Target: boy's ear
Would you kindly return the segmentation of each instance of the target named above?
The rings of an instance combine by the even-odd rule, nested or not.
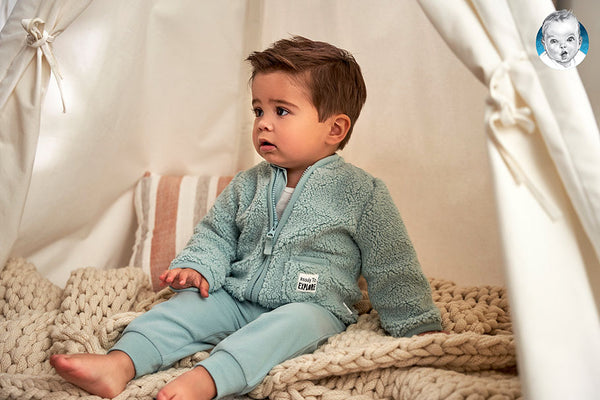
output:
[[[337,114],[329,118],[331,121],[330,131],[328,135],[326,140],[327,144],[336,145],[340,143],[346,136],[349,130],[351,125],[351,121],[349,117],[345,114]]]

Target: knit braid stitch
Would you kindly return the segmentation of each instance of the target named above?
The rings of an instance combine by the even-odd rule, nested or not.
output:
[[[431,280],[434,300],[441,311],[444,328],[447,332],[409,338],[392,338],[380,328],[377,312],[371,309],[366,292],[360,308],[363,315],[344,332],[333,337],[314,353],[289,360],[275,367],[265,379],[249,396],[256,398],[334,400],[341,399],[516,399],[521,397],[519,381],[515,371],[515,351],[508,303],[504,288],[481,286],[464,289],[444,280]],[[51,354],[87,352],[103,354],[115,343],[122,331],[133,318],[172,295],[168,289],[156,294],[151,290],[148,277],[138,268],[130,267],[107,270],[84,268],[73,271],[65,289],[60,289],[38,274],[34,265],[23,259],[11,259],[0,272],[0,399],[99,399],[62,380],[47,362]],[[181,360],[170,369],[133,380],[116,399],[153,399],[161,387],[209,355],[206,351]]]

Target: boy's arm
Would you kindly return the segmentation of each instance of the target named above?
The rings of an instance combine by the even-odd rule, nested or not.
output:
[[[369,297],[374,308],[378,311],[383,328],[394,336],[410,336],[430,331],[442,331],[440,312],[433,302],[429,283],[422,271],[415,252],[399,213],[384,183],[375,178],[372,198],[363,211],[358,231],[357,239],[362,255],[362,274],[367,279]]]
[[[171,263],[169,269],[182,268],[190,268],[200,273],[208,283],[210,293],[222,287],[226,277],[229,273],[231,263],[236,254],[239,231],[235,219],[238,207],[237,195],[234,186],[236,178],[226,187],[216,200],[214,205],[204,218],[198,223],[191,238],[184,249],[179,253]]]

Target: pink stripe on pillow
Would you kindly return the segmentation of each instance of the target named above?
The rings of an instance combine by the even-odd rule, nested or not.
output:
[[[155,223],[152,241],[152,251],[150,259],[150,269],[153,288],[156,290],[160,288],[160,280],[157,278],[166,270],[176,254],[176,234],[177,214],[180,184],[182,180],[182,176],[162,176],[159,181],[156,198]]]

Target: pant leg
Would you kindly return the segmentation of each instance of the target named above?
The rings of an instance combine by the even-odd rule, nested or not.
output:
[[[291,303],[265,313],[219,343],[212,351],[210,357],[198,364],[206,368],[215,381],[219,398],[227,395],[247,393],[260,383],[274,366],[288,359],[313,351],[330,337],[345,330],[346,326],[330,312],[321,306],[311,303]]]
[[[111,350],[120,350],[129,355],[135,366],[136,378],[169,367],[179,360],[196,352],[209,350],[230,334],[268,310],[252,303],[239,303],[222,289],[213,293],[207,298],[202,298],[197,291],[181,291],[167,301],[159,304],[130,323],[119,340]]]

